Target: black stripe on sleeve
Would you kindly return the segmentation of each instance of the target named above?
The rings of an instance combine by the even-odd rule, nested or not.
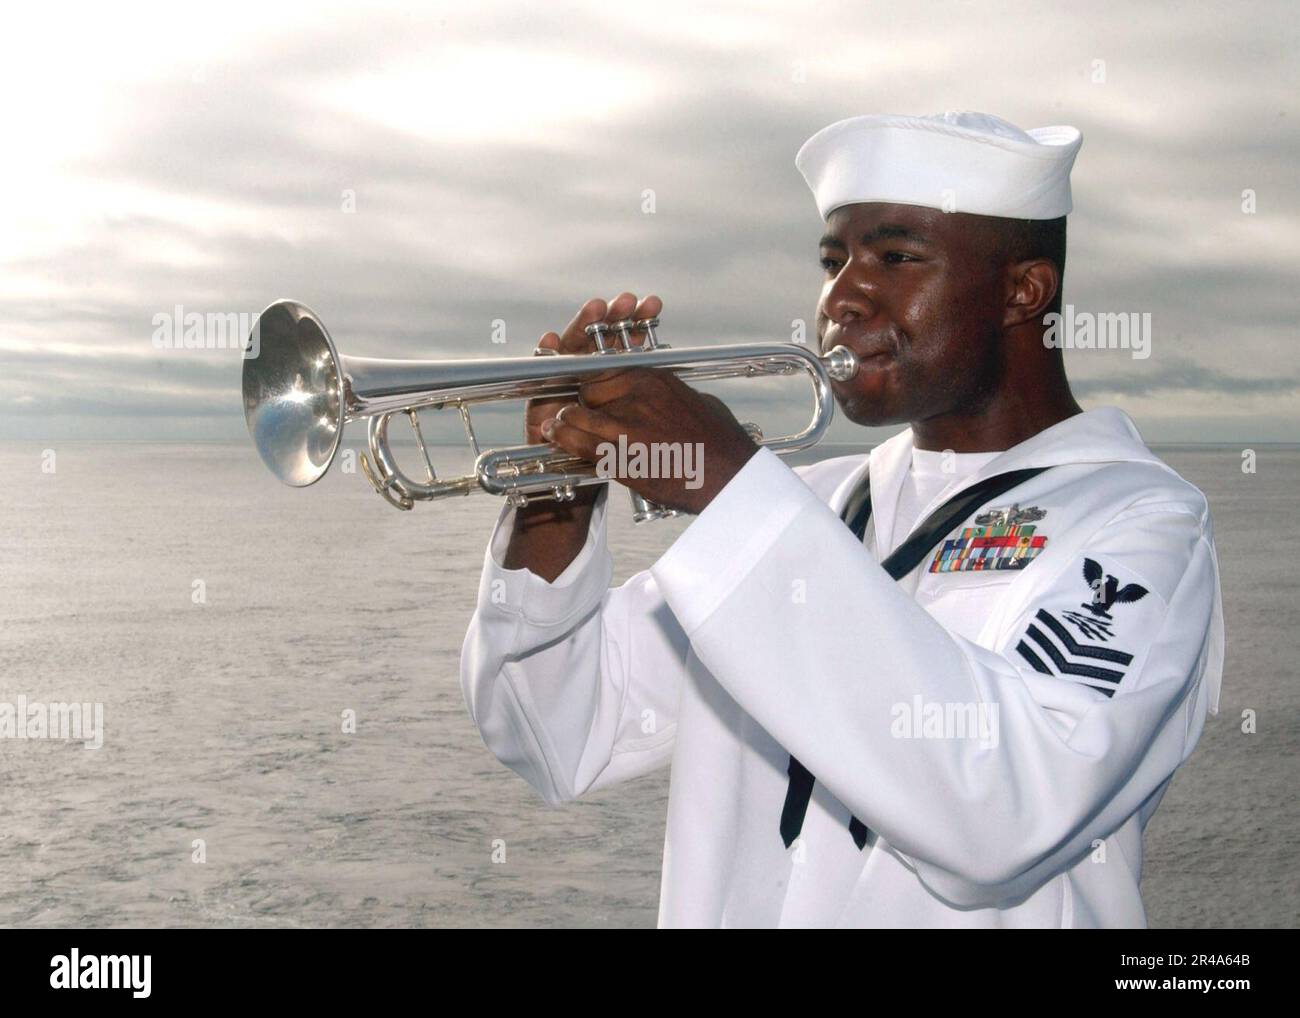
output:
[[[1051,670],[1022,639],[1018,644],[1016,649],[1029,663],[1036,671],[1045,674],[1053,674]]]
[[[1127,666],[1133,661],[1133,655],[1113,649],[1081,644],[1075,641],[1068,630],[1054,617],[1047,612],[1040,609],[1036,614],[1037,619],[1047,625],[1062,642],[1069,653],[1076,656],[1108,661]]]
[[[1069,661],[1041,630],[1030,623],[1026,634],[1043,649],[1061,674],[1085,676],[1117,684],[1124,678],[1122,672],[1106,669],[1084,664],[1079,664]]]

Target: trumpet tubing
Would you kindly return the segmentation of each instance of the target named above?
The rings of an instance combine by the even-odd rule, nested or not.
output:
[[[609,356],[633,356],[635,367],[668,368],[686,381],[787,375],[803,372],[812,384],[814,407],[810,421],[800,432],[765,441],[755,425],[745,425],[761,444],[780,454],[806,448],[820,440],[834,415],[830,380],[847,380],[858,370],[853,352],[839,346],[821,357],[795,343],[762,343],[674,349],[657,341],[657,318],[588,327],[599,352],[590,356],[487,358],[448,360],[395,360],[341,356],[317,315],[300,303],[282,299],[265,308],[254,327],[243,371],[244,410],[249,431],[265,465],[286,485],[307,486],[322,478],[337,455],[345,425],[366,420],[368,456],[361,457],[363,471],[378,493],[398,509],[411,509],[414,502],[466,495],[477,489],[505,497],[520,506],[535,498],[572,499],[578,486],[609,482],[590,464],[547,444],[480,450],[469,413],[472,405],[505,400],[574,396],[585,379],[613,368]],[[438,479],[420,429],[418,410],[455,406],[477,459],[474,474]],[[409,477],[398,465],[389,440],[389,421],[398,414],[408,417],[424,461],[425,480]],[[677,514],[632,494],[636,522]],[[630,341],[634,332],[645,335],[640,347]]]

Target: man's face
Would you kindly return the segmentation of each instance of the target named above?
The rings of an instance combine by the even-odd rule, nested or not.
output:
[[[944,415],[980,413],[1001,377],[1001,332],[1005,302],[1004,261],[995,231],[983,217],[899,204],[866,203],[844,206],[831,213],[819,253],[826,275],[817,309],[817,331],[822,352],[842,344],[858,355],[862,365],[852,380],[834,383],[836,397],[847,417],[862,426],[920,421]]]

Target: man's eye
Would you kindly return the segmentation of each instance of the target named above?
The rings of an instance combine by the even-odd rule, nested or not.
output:
[[[884,259],[887,263],[896,264],[919,260],[912,255],[899,251],[890,251],[885,254]]]
[[[820,264],[824,271],[831,274],[837,274],[842,263],[835,259],[828,257],[820,258]]]

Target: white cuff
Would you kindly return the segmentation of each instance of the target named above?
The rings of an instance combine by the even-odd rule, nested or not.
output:
[[[606,511],[609,484],[605,484],[596,498],[585,543],[578,554],[551,584],[527,568],[507,569],[502,565],[517,511],[507,504],[503,508],[488,544],[479,596],[480,610],[494,609],[521,616],[529,623],[541,626],[559,625],[585,614],[600,601],[610,584],[613,574],[613,561],[606,544]]]

